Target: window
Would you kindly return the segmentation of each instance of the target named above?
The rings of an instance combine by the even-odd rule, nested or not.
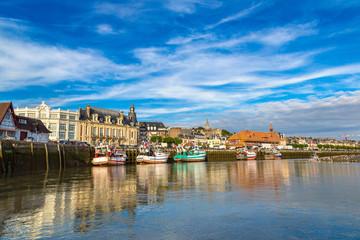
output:
[[[46,113],[41,113],[41,118],[46,118]]]
[[[93,136],[97,136],[97,127],[93,127]]]
[[[72,120],[76,120],[76,116],[69,116],[69,119]]]
[[[110,129],[108,127],[106,130],[106,136],[109,137],[110,137]]]
[[[35,113],[30,113],[29,112],[28,117],[33,118],[35,118]]]
[[[67,119],[66,115],[60,115],[60,119]]]
[[[121,129],[119,129],[118,132],[118,137],[121,137]]]
[[[68,137],[71,141],[72,140],[74,139],[74,133],[73,132],[69,132]]]
[[[19,119],[19,123],[24,124],[26,124],[28,122],[24,119]]]
[[[57,130],[57,124],[55,123],[50,123],[49,128],[49,130]]]
[[[60,131],[66,131],[66,124],[60,124]]]
[[[25,113],[19,113],[21,114],[17,114],[20,116],[25,116]]]
[[[75,125],[69,125],[69,131],[75,131]]]
[[[131,138],[134,138],[134,133],[135,132],[131,131]]]
[[[50,114],[50,118],[58,118],[58,115],[56,114]]]
[[[52,132],[51,134],[50,132],[50,137],[51,137],[55,138],[56,136],[56,132]]]
[[[116,137],[116,130],[114,128],[112,131],[112,137]]]
[[[100,137],[104,136],[103,128],[100,128]]]
[[[98,116],[99,115],[96,114],[92,115],[93,122],[94,121],[98,121]]]
[[[65,132],[60,132],[59,137],[61,139],[65,139]]]

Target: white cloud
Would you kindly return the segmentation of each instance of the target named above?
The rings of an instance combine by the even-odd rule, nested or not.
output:
[[[196,11],[196,7],[199,5],[205,7],[216,8],[221,6],[221,2],[216,0],[166,0],[164,4],[165,7],[175,12],[190,14],[194,13]]]
[[[206,29],[211,29],[216,27],[224,23],[225,23],[236,20],[243,18],[249,15],[255,11],[258,8],[262,5],[262,2],[260,2],[250,7],[235,14],[228,17],[222,19],[218,22],[214,24],[210,25],[207,26]]]
[[[96,32],[103,35],[114,34],[118,34],[119,32],[120,31],[115,31],[112,27],[111,25],[107,24],[100,24],[96,26]]]

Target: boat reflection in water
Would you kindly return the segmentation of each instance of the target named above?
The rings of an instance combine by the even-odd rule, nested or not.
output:
[[[112,167],[97,167],[46,173],[40,172],[28,175],[16,176],[1,176],[0,184],[0,236],[6,238],[87,238],[162,239],[180,238],[185,239],[206,239],[225,237],[233,239],[240,237],[252,239],[267,236],[275,239],[298,238],[311,238],[316,235],[322,238],[360,236],[358,225],[360,219],[359,196],[356,190],[360,181],[360,164],[322,164],[299,160],[211,162],[116,166]]]

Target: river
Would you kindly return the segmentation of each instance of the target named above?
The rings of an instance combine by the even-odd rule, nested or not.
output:
[[[72,239],[211,239],[360,239],[360,163],[342,164],[314,163],[304,160],[269,160],[267,161],[244,161],[146,165],[134,165],[69,169],[53,172],[41,172],[6,175],[0,176],[0,238],[13,239],[37,239],[41,238]]]

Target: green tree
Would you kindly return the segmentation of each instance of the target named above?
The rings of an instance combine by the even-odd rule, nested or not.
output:
[[[156,143],[161,143],[163,139],[162,138],[161,136],[152,136],[150,140],[151,142]]]
[[[222,129],[222,136],[230,136],[233,134],[228,131],[224,129]]]
[[[183,141],[183,140],[177,137],[175,137],[174,139],[173,137],[174,144],[177,145],[181,144]]]
[[[172,144],[173,142],[174,144],[174,138],[173,138],[169,136],[164,138],[163,137],[163,142],[168,144],[168,146]]]

